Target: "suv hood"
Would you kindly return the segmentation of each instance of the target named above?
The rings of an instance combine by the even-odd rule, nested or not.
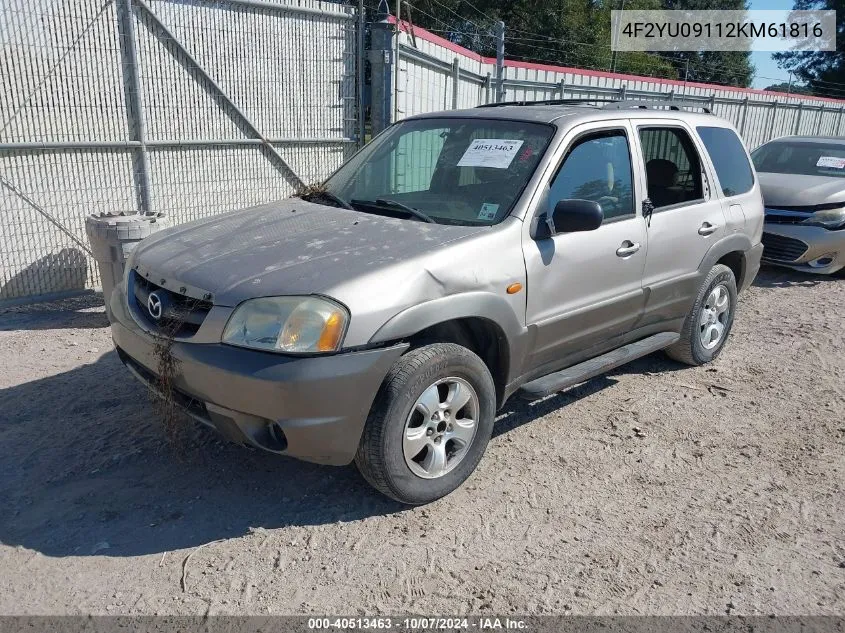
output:
[[[253,208],[220,215],[190,223],[157,233],[141,242],[133,254],[132,261],[164,279],[184,284],[212,293],[216,304],[233,306],[246,299],[263,296],[322,293],[330,295],[330,290],[343,282],[427,253],[448,242],[481,232],[489,227],[440,225],[387,217],[310,203],[300,199],[288,199]]]
[[[769,207],[788,206],[786,207],[808,206],[845,201],[845,179],[836,177],[758,172],[765,205]]]

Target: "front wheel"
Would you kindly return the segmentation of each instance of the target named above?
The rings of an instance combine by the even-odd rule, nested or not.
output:
[[[479,357],[466,348],[452,343],[437,343],[414,349],[397,360],[383,383],[366,423],[355,459],[357,467],[367,481],[382,493],[400,502],[415,505],[431,502],[455,490],[471,475],[482,457],[492,433],[495,411],[495,388],[489,370]]]
[[[684,323],[680,340],[665,350],[669,357],[689,365],[698,366],[712,361],[721,351],[732,328],[737,302],[736,280],[732,270],[725,265],[717,264],[710,271],[704,281],[694,304]]]

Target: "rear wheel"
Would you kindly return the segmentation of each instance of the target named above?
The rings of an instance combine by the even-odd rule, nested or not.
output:
[[[692,309],[685,320],[680,340],[665,350],[667,355],[676,360],[694,366],[701,365],[711,361],[720,353],[732,328],[737,302],[736,280],[731,269],[724,265],[718,264],[712,268],[704,281]]]
[[[449,343],[437,343],[414,349],[399,359],[391,369],[380,390],[367,421],[355,459],[357,467],[368,482],[387,496],[407,504],[425,504],[450,493],[462,484],[476,468],[491,436],[495,412],[495,387],[487,367],[479,357],[464,347]]]

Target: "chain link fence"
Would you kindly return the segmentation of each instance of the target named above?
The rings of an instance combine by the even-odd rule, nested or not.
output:
[[[330,2],[273,0],[183,1],[173,0],[6,0],[0,10],[0,220],[0,302],[96,287],[100,282],[84,236],[85,215],[102,212],[166,212],[173,224],[285,197],[304,184],[323,179],[359,146],[362,126],[359,20],[354,9]]]

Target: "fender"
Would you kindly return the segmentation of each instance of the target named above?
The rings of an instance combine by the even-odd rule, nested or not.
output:
[[[752,251],[753,247],[752,243],[749,237],[742,233],[733,233],[722,238],[711,246],[703,258],[698,268],[699,278],[703,279],[717,262],[723,257],[729,253],[738,251],[742,254],[741,259],[741,270],[739,278],[736,280],[738,289],[744,288],[747,275],[749,268],[747,259],[748,253]]]
[[[505,299],[492,293],[481,291],[473,291],[434,299],[408,308],[392,317],[373,334],[369,343],[380,343],[394,341],[409,337],[429,327],[452,320],[464,318],[481,318],[495,323],[504,333],[509,354],[507,383],[511,381],[514,373],[518,373],[524,361],[528,330],[523,325],[511,306]]]

